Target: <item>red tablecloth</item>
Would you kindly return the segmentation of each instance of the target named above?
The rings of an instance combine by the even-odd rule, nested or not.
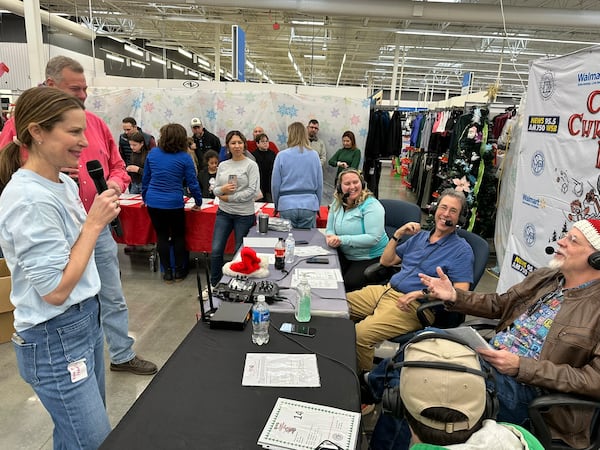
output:
[[[119,216],[123,231],[123,237],[115,237],[117,242],[129,245],[144,245],[156,242],[156,234],[149,217],[147,207],[142,203],[141,197],[121,196],[121,212]],[[211,252],[213,232],[218,206],[213,204],[199,211],[193,211],[190,206],[185,208],[186,228],[186,245],[188,250],[195,252]],[[322,206],[317,219],[317,227],[322,228],[326,226],[328,210],[326,206]],[[229,238],[225,249],[225,253],[233,253],[235,248],[233,232]],[[262,204],[261,210],[272,216],[274,212],[273,208],[268,204]]]

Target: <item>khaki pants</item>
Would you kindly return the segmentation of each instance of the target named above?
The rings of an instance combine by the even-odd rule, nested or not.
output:
[[[388,285],[370,285],[358,290],[347,294],[347,299],[350,310],[350,318],[355,322],[357,363],[359,371],[371,370],[373,364],[374,350],[375,345],[387,339],[423,328],[416,315],[416,311],[419,306],[419,302],[412,302],[410,311],[402,311],[396,305],[397,299],[404,294],[393,289]]]

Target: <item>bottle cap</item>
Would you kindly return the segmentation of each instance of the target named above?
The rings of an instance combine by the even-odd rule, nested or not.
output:
[[[257,300],[259,302],[264,302],[265,300],[265,296],[263,294],[259,294],[261,295],[258,295]]]

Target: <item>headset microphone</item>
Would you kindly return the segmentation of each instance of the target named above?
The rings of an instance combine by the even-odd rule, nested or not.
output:
[[[454,224],[451,220],[447,219],[446,219],[444,223],[446,226],[450,227],[454,225]]]
[[[350,192],[347,192],[343,194],[342,199],[342,203],[344,203],[345,204],[350,195]]]
[[[554,247],[550,246],[548,246],[545,248],[545,252],[547,255],[551,255],[555,253],[555,251]]]

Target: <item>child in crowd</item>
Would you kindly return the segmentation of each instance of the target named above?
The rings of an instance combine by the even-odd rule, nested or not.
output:
[[[219,155],[213,150],[209,150],[205,153],[204,160],[204,168],[198,174],[198,180],[201,186],[202,193],[204,198],[215,198],[215,195],[213,191],[215,184],[215,179],[219,162]]]
[[[131,178],[131,182],[129,186],[129,192],[132,194],[141,194],[142,190],[142,181],[144,164],[147,156],[150,149],[147,148],[144,137],[141,132],[136,132],[128,138],[128,141],[132,151],[131,158],[131,164],[126,167],[126,169]]]

